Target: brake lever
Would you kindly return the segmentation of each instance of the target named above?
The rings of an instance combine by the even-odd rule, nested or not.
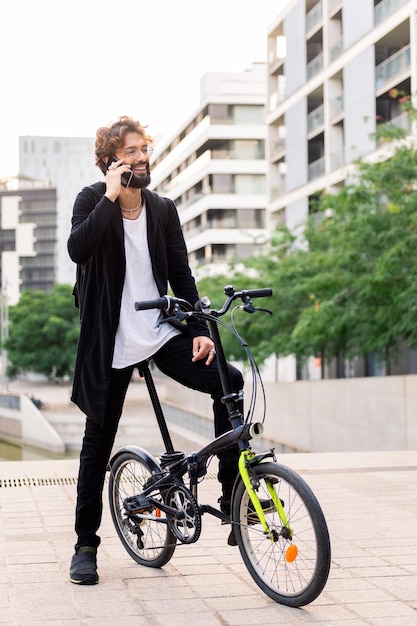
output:
[[[160,323],[167,323],[175,321],[180,323],[190,317],[193,313],[189,311],[183,311],[178,303],[176,303],[173,308],[173,314],[169,316],[162,319]]]
[[[252,302],[251,302],[239,307],[246,312],[251,313],[251,314],[257,312],[265,312],[271,315],[272,315],[272,311],[268,309],[260,307],[254,307]]]

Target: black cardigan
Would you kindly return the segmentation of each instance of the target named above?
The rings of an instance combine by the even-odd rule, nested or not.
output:
[[[74,203],[71,232],[68,242],[69,255],[77,265],[77,280],[74,292],[80,311],[80,332],[77,351],[71,400],[92,420],[101,423],[104,418],[116,332],[118,326],[126,263],[125,257],[123,224],[119,205],[104,196],[106,185],[100,182],[85,188],[79,193]],[[188,257],[177,211],[174,202],[149,190],[144,190],[147,214],[147,236],[154,277],[160,295],[166,295],[169,284],[174,294],[194,304],[199,299],[196,285],[188,264]],[[190,320],[188,329],[192,337],[209,335],[206,324]],[[141,294],[137,293],[137,300],[141,300]]]

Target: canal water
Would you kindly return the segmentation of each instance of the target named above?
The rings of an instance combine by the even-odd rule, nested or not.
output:
[[[50,453],[47,451],[43,451],[29,446],[17,445],[9,443],[0,439],[0,462],[5,461],[49,460],[56,459],[79,458],[79,451],[69,451],[63,454],[54,453]]]

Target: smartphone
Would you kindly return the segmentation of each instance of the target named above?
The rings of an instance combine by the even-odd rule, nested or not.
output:
[[[132,179],[133,173],[134,172],[126,172],[121,175],[121,182],[124,187],[128,187],[129,186]],[[108,168],[111,164],[116,162],[120,160],[115,156],[110,156],[107,164]]]

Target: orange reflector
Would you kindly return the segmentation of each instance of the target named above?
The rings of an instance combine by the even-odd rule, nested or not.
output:
[[[287,562],[291,563],[292,562],[297,558],[298,554],[298,547],[294,544],[292,544],[287,548],[285,556]]]
[[[161,511],[160,509],[156,509],[155,512],[155,516],[157,517],[161,517]]]

